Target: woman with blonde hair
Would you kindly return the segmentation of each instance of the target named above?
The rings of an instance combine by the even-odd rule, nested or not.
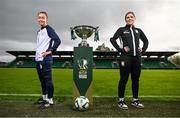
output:
[[[56,50],[60,44],[61,42],[58,36],[52,27],[48,25],[48,16],[47,12],[42,11],[37,13],[37,21],[40,26],[40,29],[37,34],[37,38],[36,53],[35,58],[37,65],[36,64],[37,71],[41,85],[42,91],[42,97],[40,97],[36,103],[41,104],[40,107],[41,108],[47,108],[53,105],[54,104],[53,99],[54,87],[52,79],[52,66],[53,60],[52,55]]]

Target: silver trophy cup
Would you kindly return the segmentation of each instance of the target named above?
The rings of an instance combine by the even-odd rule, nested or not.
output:
[[[87,43],[87,39],[92,36],[93,32],[94,34],[94,41],[98,41],[99,40],[98,31],[98,27],[95,27],[97,28],[91,26],[85,25],[81,25],[73,27],[69,28],[71,29],[71,39],[74,40],[78,37],[83,40],[81,42],[79,45],[79,47],[89,47],[89,44]]]

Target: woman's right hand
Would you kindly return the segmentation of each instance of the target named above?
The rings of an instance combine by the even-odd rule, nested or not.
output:
[[[125,46],[124,49],[127,54],[130,50],[131,49],[127,46]]]

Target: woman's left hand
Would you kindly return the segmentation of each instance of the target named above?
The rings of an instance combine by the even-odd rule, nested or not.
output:
[[[42,56],[45,57],[50,54],[52,54],[52,51],[48,51],[46,52],[42,52]]]
[[[143,50],[141,49],[143,48],[138,48],[138,49],[141,54]]]

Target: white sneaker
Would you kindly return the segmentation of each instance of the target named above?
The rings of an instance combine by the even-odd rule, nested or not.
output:
[[[52,105],[54,104],[53,99],[51,98],[49,99],[48,100],[49,104]]]
[[[128,106],[126,105],[125,101],[119,101],[118,103],[118,107],[124,110],[128,110]]]
[[[137,100],[133,100],[131,104],[133,106],[137,108],[144,108],[144,105],[141,103],[140,102],[138,99]]]
[[[49,108],[51,106],[49,102],[45,100],[44,101],[40,106],[39,108],[42,109]]]

